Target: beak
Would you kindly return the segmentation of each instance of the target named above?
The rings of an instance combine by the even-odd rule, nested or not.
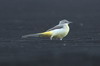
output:
[[[73,22],[69,21],[69,24]]]

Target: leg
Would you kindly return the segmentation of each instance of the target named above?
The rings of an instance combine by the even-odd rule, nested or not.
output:
[[[53,37],[53,34],[50,38],[51,41]]]
[[[65,37],[60,36],[59,35],[59,39],[61,40]]]

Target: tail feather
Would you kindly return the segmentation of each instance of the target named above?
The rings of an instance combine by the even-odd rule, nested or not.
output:
[[[35,37],[50,37],[52,33],[50,30],[49,32],[45,32],[34,34],[30,34],[22,36],[22,38]]]
[[[42,35],[39,33],[37,34],[30,34],[22,36],[22,38],[34,37],[40,37]]]

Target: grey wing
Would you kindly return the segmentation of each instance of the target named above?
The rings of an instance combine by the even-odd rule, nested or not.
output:
[[[48,31],[54,30],[57,29],[63,28],[63,25],[58,25],[54,26],[54,27],[47,30]]]

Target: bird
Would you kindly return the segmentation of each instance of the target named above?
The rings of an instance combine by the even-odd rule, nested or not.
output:
[[[60,21],[59,20],[59,24],[55,26],[52,28],[51,28],[44,32],[32,34],[30,34],[22,36],[22,38],[35,37],[49,37],[51,41],[53,38],[56,38],[60,40],[61,40],[66,36],[68,35],[70,28],[69,29],[69,24],[73,22],[71,22],[65,19],[64,19]]]

